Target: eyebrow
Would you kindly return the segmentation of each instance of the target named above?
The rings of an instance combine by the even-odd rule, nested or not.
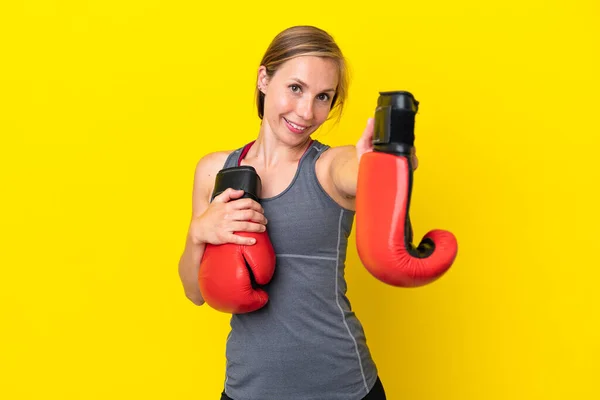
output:
[[[308,88],[309,87],[308,84],[307,84],[300,79],[295,77],[291,79],[293,80]],[[330,89],[323,90],[323,92],[335,92],[335,89],[332,88]]]

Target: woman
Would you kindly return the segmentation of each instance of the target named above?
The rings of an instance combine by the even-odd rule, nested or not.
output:
[[[344,272],[347,245],[353,222],[359,161],[362,154],[372,149],[373,120],[369,119],[362,136],[355,146],[330,147],[310,137],[335,111],[341,113],[348,90],[347,67],[342,53],[331,36],[317,27],[298,26],[287,29],[276,36],[265,53],[258,71],[256,97],[259,117],[262,121],[257,139],[235,150],[211,153],[201,159],[196,167],[193,198],[193,215],[179,269],[186,296],[197,305],[205,303],[198,287],[198,269],[206,243],[253,245],[251,241],[232,232],[267,230],[277,256],[276,274],[266,288],[269,295],[269,305],[255,312],[232,316],[230,333],[227,340],[227,372],[221,400],[385,400],[385,394],[367,344],[364,332],[347,299]],[[219,169],[247,164],[255,168],[262,181],[261,200],[239,199],[244,192],[228,190],[210,202],[215,177]]]

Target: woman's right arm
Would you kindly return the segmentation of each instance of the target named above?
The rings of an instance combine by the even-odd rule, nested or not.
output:
[[[266,221],[260,204],[248,198],[233,202],[245,193],[241,191],[227,190],[214,199],[211,204],[210,200],[216,175],[223,167],[229,152],[215,152],[205,156],[198,162],[195,170],[192,199],[192,215],[186,238],[184,251],[180,258],[178,270],[186,297],[195,304],[199,306],[205,303],[198,284],[198,274],[201,260],[207,243],[215,244],[234,243],[245,245],[251,245],[250,239],[233,233],[237,231],[264,232]]]
[[[210,195],[214,183],[214,179],[219,169],[219,160],[222,167],[227,156],[226,153],[211,153],[201,158],[198,162],[195,169],[194,175],[192,197],[192,214],[190,224],[187,232],[184,250],[179,262],[178,269],[179,274],[186,297],[195,304],[199,306],[205,303],[200,292],[197,281],[199,265],[204,252],[205,244],[202,240],[201,235],[197,228],[197,219],[205,212],[209,205]]]
[[[194,244],[190,237],[189,233],[185,244],[185,248],[179,262],[179,274],[184,290],[186,297],[195,304],[199,306],[204,304],[204,300],[199,289],[197,277],[198,277],[199,264],[204,252],[205,244]]]

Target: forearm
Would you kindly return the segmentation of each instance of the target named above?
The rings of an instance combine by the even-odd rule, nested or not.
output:
[[[341,193],[347,197],[356,197],[359,171],[360,160],[362,156],[358,154],[354,147],[346,146],[332,162],[332,178],[336,187]],[[410,161],[413,172],[418,168],[418,159],[416,155],[416,147],[411,147]]]
[[[199,306],[205,303],[200,291],[198,281],[198,274],[201,260],[204,253],[205,247],[205,243],[193,243],[192,239],[188,236],[184,251],[179,262],[179,275],[187,298],[195,304]]]

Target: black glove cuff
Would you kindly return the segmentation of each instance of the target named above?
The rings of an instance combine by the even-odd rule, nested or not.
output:
[[[215,180],[215,184],[211,198],[211,201],[217,196],[229,188],[236,190],[244,190],[244,194],[241,198],[251,198],[258,202],[262,186],[260,177],[252,166],[237,166],[235,167],[225,168],[219,171]]]

